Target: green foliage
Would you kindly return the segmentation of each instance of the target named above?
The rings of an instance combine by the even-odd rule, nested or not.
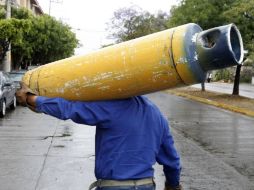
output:
[[[252,79],[252,76],[254,76],[254,71],[252,67],[243,67],[241,73],[240,83],[241,82],[250,83]]]
[[[229,82],[234,81],[234,70],[230,69],[223,69],[215,71],[214,79],[212,80],[216,81],[220,81],[222,80],[224,82]]]
[[[12,18],[23,19],[33,19],[34,17],[33,13],[29,10],[25,8],[22,8],[24,7],[18,8],[12,7],[11,12]]]
[[[171,16],[168,22],[168,27],[173,27],[189,23],[195,23],[199,25],[204,29],[207,29],[225,24],[228,22],[226,21],[224,17],[223,12],[229,9],[235,0],[219,0],[221,1],[213,0],[182,0],[180,4],[181,5],[175,6],[173,7],[170,12],[171,12]]]
[[[12,59],[14,64],[14,68],[19,68],[21,64],[21,66],[25,67],[31,64],[33,65],[42,64],[55,61],[61,59],[68,57],[74,54],[74,49],[78,46],[78,41],[75,35],[71,30],[69,26],[57,20],[52,17],[46,15],[40,16],[34,16],[31,12],[26,9],[22,8],[12,8],[12,19],[0,19],[0,59],[3,58],[8,48],[9,43],[11,43],[12,49]],[[5,10],[2,15],[0,10],[0,18],[5,17]]]
[[[232,8],[224,12],[223,14],[225,18],[228,22],[232,22],[236,24],[240,31],[243,38],[245,49],[247,49],[248,50],[251,57],[254,57],[254,9],[254,0],[238,0],[233,4]]]
[[[249,65],[253,67],[254,70],[254,52],[251,52],[253,53],[249,55],[249,63],[250,61]]]
[[[182,0],[179,6],[174,6],[171,10],[171,16],[168,22],[168,27],[173,27],[192,22],[200,25],[203,29],[207,29],[218,26],[231,23],[235,23],[239,29],[243,38],[245,49],[249,50],[250,55],[254,54],[254,33],[253,35],[254,27],[254,0],[219,0],[221,1],[213,0]]]
[[[230,82],[234,81],[235,69],[233,68],[226,68],[228,69],[224,69],[215,71],[215,74],[213,80],[216,81]],[[250,83],[251,81],[252,76],[254,76],[254,71],[252,66],[249,66],[243,65],[241,69],[240,82]]]
[[[108,29],[111,34],[110,36],[114,38],[119,42],[125,41],[133,39],[165,29],[167,28],[166,23],[168,15],[165,13],[160,12],[156,15],[150,14],[149,12],[145,11],[144,12],[141,8],[134,6],[127,8],[122,8],[114,12],[114,17],[112,18],[110,23],[108,23]]]
[[[3,59],[8,49],[10,41],[14,46],[14,48],[16,44],[22,44],[23,38],[23,32],[22,28],[27,29],[25,28],[29,28],[28,25],[27,21],[23,20],[20,20],[12,18],[13,19],[0,19],[0,57],[1,61]]]
[[[32,57],[33,57],[32,62],[37,63],[43,64],[68,57],[74,54],[74,49],[78,46],[78,41],[74,33],[72,32],[70,26],[66,25],[47,15],[37,17],[32,20],[32,31],[26,35],[27,39],[32,46],[33,50]]]
[[[6,14],[5,8],[2,6],[0,6],[0,19],[4,19]]]

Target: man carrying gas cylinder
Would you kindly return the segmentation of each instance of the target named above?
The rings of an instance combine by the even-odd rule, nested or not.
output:
[[[124,99],[101,101],[71,101],[60,98],[49,98],[37,95],[23,83],[21,83],[21,89],[17,91],[16,95],[18,102],[34,111],[47,114],[62,120],[70,119],[75,122],[81,124],[96,126],[95,167],[95,174],[97,181],[92,184],[89,189],[104,190],[155,190],[154,173],[153,165],[157,162],[163,166],[166,180],[165,185],[165,190],[182,190],[180,183],[180,173],[181,169],[179,156],[174,145],[173,137],[171,135],[168,122],[157,107],[145,97],[141,96],[136,96]]]

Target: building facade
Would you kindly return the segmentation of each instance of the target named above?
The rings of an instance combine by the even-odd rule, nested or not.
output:
[[[12,7],[13,6],[22,7],[26,8],[30,10],[36,15],[42,15],[43,13],[42,9],[39,4],[37,0],[11,0]],[[0,5],[4,5],[6,4],[6,0],[0,0]]]

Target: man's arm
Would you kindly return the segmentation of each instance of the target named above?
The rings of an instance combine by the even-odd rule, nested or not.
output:
[[[180,173],[181,171],[180,158],[175,148],[173,138],[169,130],[169,126],[165,126],[164,136],[163,137],[161,146],[158,154],[156,159],[159,164],[163,165],[163,169],[166,179],[165,186],[165,190],[181,190],[182,188],[180,184]]]
[[[62,98],[50,98],[38,96],[34,93],[23,83],[21,83],[21,89],[16,92],[16,96],[18,101],[21,105],[29,107],[32,110],[36,112],[42,112],[49,115],[53,116],[59,119],[65,120],[70,119],[77,123],[85,124],[90,125],[96,125],[104,122],[108,120],[110,116],[110,114],[105,107],[107,107],[103,103],[93,102],[89,102],[69,101]]]
[[[36,110],[36,102],[37,96],[33,94],[28,94],[26,100],[27,106],[34,111]]]

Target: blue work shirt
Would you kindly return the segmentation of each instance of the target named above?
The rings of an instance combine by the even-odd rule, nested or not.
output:
[[[180,161],[179,156],[174,146],[174,142],[170,132],[168,123],[156,106],[145,97],[141,96],[118,100],[88,102],[76,101],[70,101],[60,98],[48,98],[39,96],[36,100],[36,110],[63,120],[70,119],[77,123],[96,126],[96,134],[95,153],[96,157],[95,164],[95,175],[97,179],[107,179],[120,180],[137,179],[153,177],[154,173],[153,165],[157,162],[163,166],[166,179],[168,184],[175,186],[179,185],[180,171]]]

